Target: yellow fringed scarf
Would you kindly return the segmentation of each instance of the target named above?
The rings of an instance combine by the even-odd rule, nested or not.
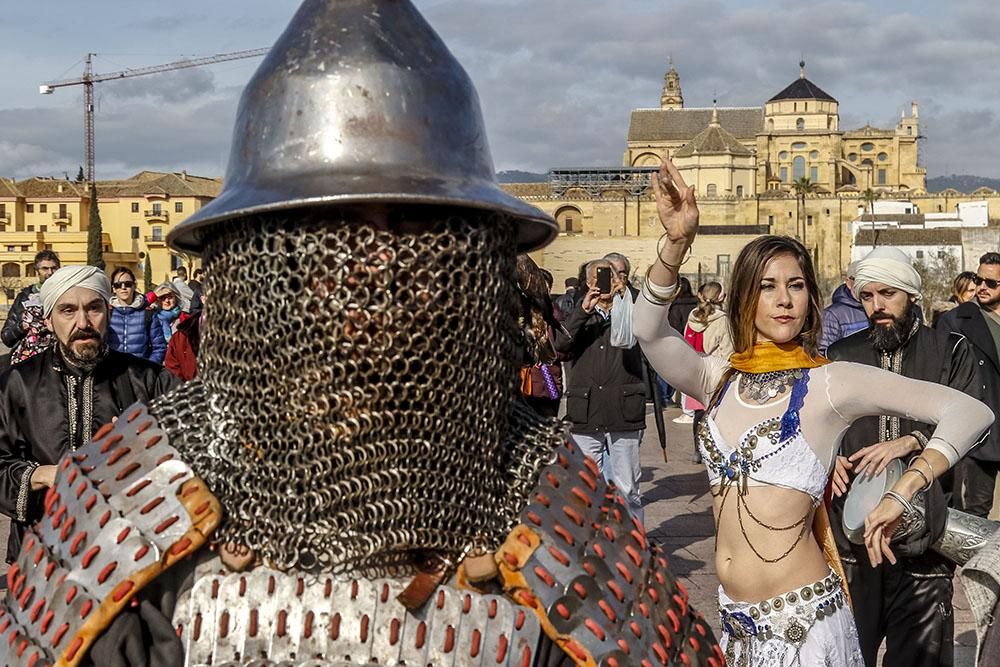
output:
[[[777,344],[772,342],[756,343],[750,350],[732,354],[730,358],[730,364],[735,370],[747,373],[762,373],[803,368],[808,369],[819,367],[829,363],[829,360],[821,356],[812,357],[798,343],[789,343]]]

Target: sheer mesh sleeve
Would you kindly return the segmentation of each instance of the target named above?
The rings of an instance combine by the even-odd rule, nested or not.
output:
[[[993,422],[995,416],[986,405],[962,392],[940,384],[916,380],[866,365],[848,362],[835,362],[827,367],[827,393],[833,410],[849,423],[863,416],[888,415],[937,425],[926,448],[938,451],[953,465],[973,447]]]
[[[654,286],[650,287],[647,282],[643,287],[642,291],[633,308],[633,333],[639,341],[644,354],[656,372],[670,384],[704,405],[715,391],[728,364],[720,358],[700,355],[669,325],[667,317],[670,303],[660,305],[656,300],[673,294],[673,289]]]

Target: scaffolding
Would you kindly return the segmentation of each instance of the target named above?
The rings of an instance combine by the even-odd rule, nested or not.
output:
[[[620,189],[633,196],[640,196],[649,188],[651,175],[658,171],[659,167],[612,167],[608,168],[558,168],[550,170],[548,175],[553,194],[561,197],[569,190],[575,188],[583,189],[592,196],[598,196],[603,192],[610,189]]]

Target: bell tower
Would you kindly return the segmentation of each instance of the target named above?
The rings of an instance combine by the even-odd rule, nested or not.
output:
[[[683,109],[684,103],[681,88],[679,72],[673,67],[672,56],[668,60],[669,68],[664,77],[664,85],[661,97],[661,108],[665,110],[672,109]]]

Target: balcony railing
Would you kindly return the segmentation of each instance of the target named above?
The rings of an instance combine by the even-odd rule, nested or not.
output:
[[[164,236],[152,236],[147,235],[144,238],[146,244],[165,244],[166,240]]]
[[[72,212],[52,212],[52,219],[58,223],[59,222],[64,221],[68,223],[72,221]]]
[[[167,211],[160,209],[154,209],[150,210],[144,210],[144,217],[150,219],[159,219],[164,221],[168,220],[169,215]]]

